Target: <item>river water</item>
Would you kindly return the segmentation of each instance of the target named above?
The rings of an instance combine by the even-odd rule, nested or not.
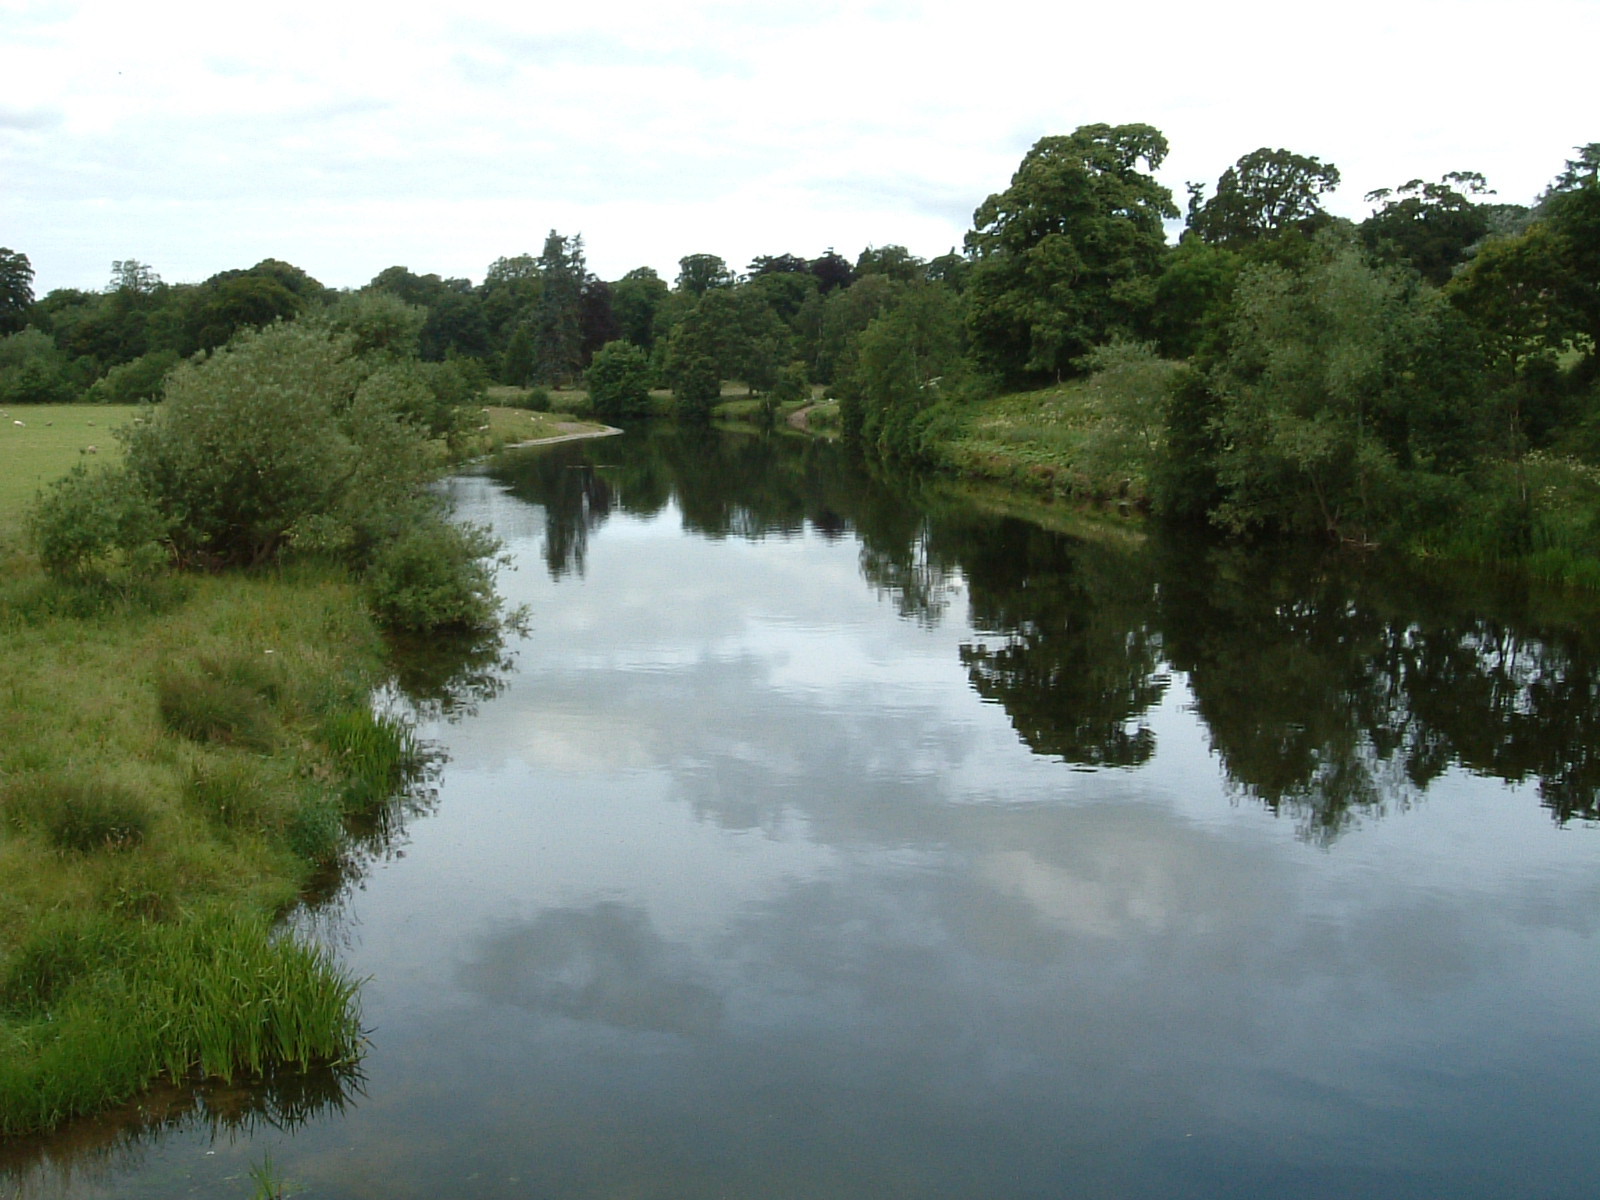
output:
[[[531,622],[501,653],[406,678],[421,730],[446,756],[434,779],[365,840],[343,888],[299,919],[362,976],[371,1047],[357,1074],[147,1101],[142,1121],[96,1121],[7,1154],[0,1196],[249,1197],[249,1168],[266,1166],[301,1195],[338,1198],[683,1197],[1580,1197],[1596,1193],[1600,1099],[1600,630],[1589,611],[1467,574],[1402,572],[1376,562],[1239,550],[1102,523],[1071,536],[985,512],[962,497],[874,478],[830,447],[791,439],[656,433],[519,451],[450,484],[463,517],[493,525],[516,560],[501,588]]]

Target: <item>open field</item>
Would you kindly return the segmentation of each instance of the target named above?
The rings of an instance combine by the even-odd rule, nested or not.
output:
[[[98,460],[120,455],[121,447],[112,430],[129,421],[138,410],[133,406],[11,406],[0,419],[0,537],[18,530],[24,509],[43,485],[65,473],[76,463],[88,459],[87,448],[95,446]]]

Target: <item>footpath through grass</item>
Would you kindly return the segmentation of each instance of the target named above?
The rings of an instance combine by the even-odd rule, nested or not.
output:
[[[250,575],[170,576],[119,588],[61,584],[46,577],[23,545],[22,515],[38,482],[71,469],[89,430],[104,455],[116,444],[100,432],[126,409],[26,409],[0,448],[0,778],[0,1136],[38,1129],[127,1098],[161,1075],[249,1075],[272,1065],[346,1060],[360,1052],[355,985],[323,950],[273,932],[275,918],[298,899],[312,878],[346,854],[345,821],[386,802],[418,761],[408,729],[372,712],[370,689],[384,674],[385,648],[357,588],[342,571],[305,566]]]

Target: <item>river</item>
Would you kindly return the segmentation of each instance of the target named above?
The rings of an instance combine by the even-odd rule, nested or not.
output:
[[[1600,1103],[1600,625],[1584,605],[1474,574],[1219,545],[1107,521],[1059,534],[932,486],[877,479],[828,446],[788,437],[691,437],[667,431],[513,452],[450,484],[462,516],[494,526],[515,560],[501,587],[530,623],[502,652],[400,681],[441,764],[356,851],[342,886],[296,919],[362,976],[370,1048],[358,1071],[146,1101],[143,1118],[88,1122],[0,1159],[0,1196],[250,1197],[255,1166],[309,1196],[337,1198],[995,1197],[1574,1197],[1594,1195]]]

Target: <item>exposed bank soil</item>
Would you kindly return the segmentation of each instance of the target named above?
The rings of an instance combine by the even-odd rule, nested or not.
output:
[[[588,422],[561,422],[556,426],[564,432],[555,435],[521,441],[509,444],[506,448],[512,448],[552,444],[569,441],[611,436],[623,433],[623,429],[607,426],[595,428]]]

